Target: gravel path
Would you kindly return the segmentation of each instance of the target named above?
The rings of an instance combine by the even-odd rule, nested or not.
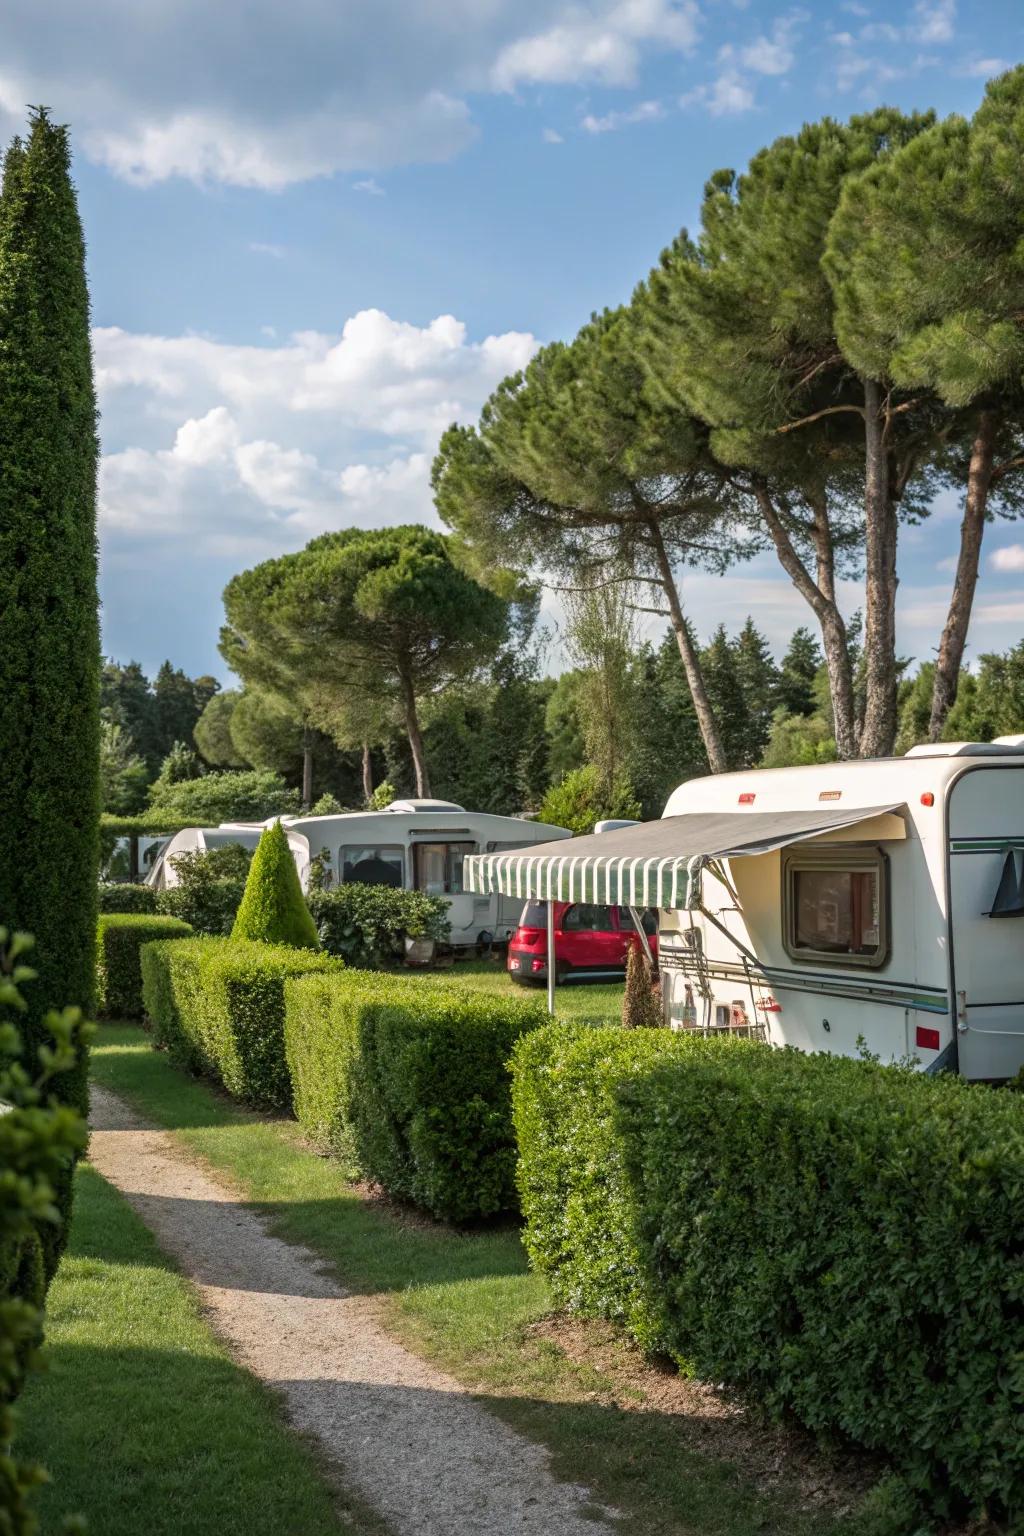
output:
[[[501,1423],[468,1396],[460,1384],[410,1353],[381,1327],[374,1297],[348,1295],[326,1274],[324,1264],[310,1250],[275,1239],[237,1196],[184,1154],[171,1135],[144,1122],[119,1098],[93,1085],[89,1160],[129,1201],[182,1271],[196,1283],[209,1321],[241,1363],[283,1395],[291,1422],[317,1439],[344,1487],[357,1488],[401,1536],[592,1536],[613,1526],[613,1511],[598,1511],[585,1488],[558,1482],[550,1472],[548,1452]]]

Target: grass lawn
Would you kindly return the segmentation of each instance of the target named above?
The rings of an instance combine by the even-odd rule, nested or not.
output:
[[[556,987],[556,1017],[560,1019],[602,1023],[620,1021],[624,988],[624,982],[600,983],[577,979]],[[523,986],[512,981],[507,972],[503,960],[457,960],[450,970],[423,973],[424,979],[452,981],[468,990],[506,994],[513,993],[546,1001],[546,986]]]
[[[321,1478],[313,1452],[283,1424],[270,1394],[227,1356],[203,1320],[190,1286],[167,1262],[148,1231],[118,1192],[85,1164],[77,1173],[74,1221],[69,1248],[48,1297],[46,1370],[31,1377],[18,1406],[18,1453],[46,1465],[52,1480],[35,1499],[44,1533],[57,1533],[68,1511],[86,1516],[90,1536],[213,1536],[339,1536],[340,1532],[380,1533],[384,1527],[354,1503],[337,1500]]]
[[[136,1027],[104,1026],[91,1056],[94,1078],[175,1135],[192,1151],[229,1178],[244,1197],[269,1215],[271,1228],[279,1237],[308,1244],[332,1265],[342,1285],[386,1297],[389,1324],[413,1347],[451,1370],[500,1416],[550,1447],[557,1476],[587,1483],[598,1497],[626,1513],[626,1530],[649,1536],[831,1536],[854,1529],[818,1511],[805,1511],[785,1492],[763,1493],[731,1464],[702,1453],[672,1413],[630,1411],[616,1405],[612,1383],[590,1364],[573,1364],[558,1346],[530,1331],[551,1309],[544,1281],[529,1273],[517,1230],[512,1226],[461,1233],[368,1199],[346,1183],[339,1165],[306,1149],[294,1122],[257,1117],[170,1066]],[[480,986],[494,980],[480,971]]]

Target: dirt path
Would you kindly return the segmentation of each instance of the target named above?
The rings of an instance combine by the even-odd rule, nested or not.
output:
[[[592,1536],[611,1527],[612,1511],[598,1511],[585,1488],[559,1483],[551,1474],[546,1450],[520,1437],[469,1398],[460,1384],[413,1355],[381,1328],[375,1298],[345,1294],[313,1253],[270,1236],[257,1216],[239,1203],[237,1196],[184,1154],[171,1135],[143,1122],[121,1099],[93,1085],[90,1162],[123,1193],[182,1271],[195,1282],[211,1324],[243,1365],[283,1395],[291,1422],[317,1439],[344,1486],[357,1488],[401,1536]]]

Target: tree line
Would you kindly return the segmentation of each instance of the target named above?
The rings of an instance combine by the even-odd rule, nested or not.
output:
[[[698,232],[679,235],[625,305],[594,316],[571,342],[548,345],[490,396],[475,427],[452,426],[443,439],[432,473],[438,513],[457,537],[461,560],[488,585],[516,573],[573,590],[623,582],[640,588],[669,621],[711,771],[728,767],[727,720],[716,710],[685,613],[678,575],[686,566],[721,573],[755,552],[772,551],[821,636],[836,749],[841,757],[887,755],[897,739],[900,671],[895,639],[898,540],[901,523],[926,517],[937,491],[951,488],[964,506],[956,574],[933,670],[927,736],[938,740],[956,698],[986,523],[1019,510],[1024,450],[1020,404],[1024,339],[1018,247],[1024,191],[1024,68],[992,80],[973,120],[881,109],[841,123],[827,118],[762,149],[743,174],[719,170],[706,184]],[[855,647],[837,600],[837,579],[845,574],[863,580],[863,627]]]

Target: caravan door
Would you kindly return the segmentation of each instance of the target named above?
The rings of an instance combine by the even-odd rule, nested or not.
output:
[[[431,896],[444,898],[448,901],[453,943],[457,945],[475,942],[474,919],[474,897],[465,890],[463,875],[464,858],[477,851],[475,842],[465,841],[425,841],[415,843],[413,847],[416,888]]]
[[[991,916],[1011,845],[1024,849],[1024,764],[1017,766],[980,766],[966,770],[951,786],[948,803],[949,930],[951,939],[951,979],[961,1075],[974,1079],[999,1079],[1013,1076],[1024,1064],[1024,915]]]

